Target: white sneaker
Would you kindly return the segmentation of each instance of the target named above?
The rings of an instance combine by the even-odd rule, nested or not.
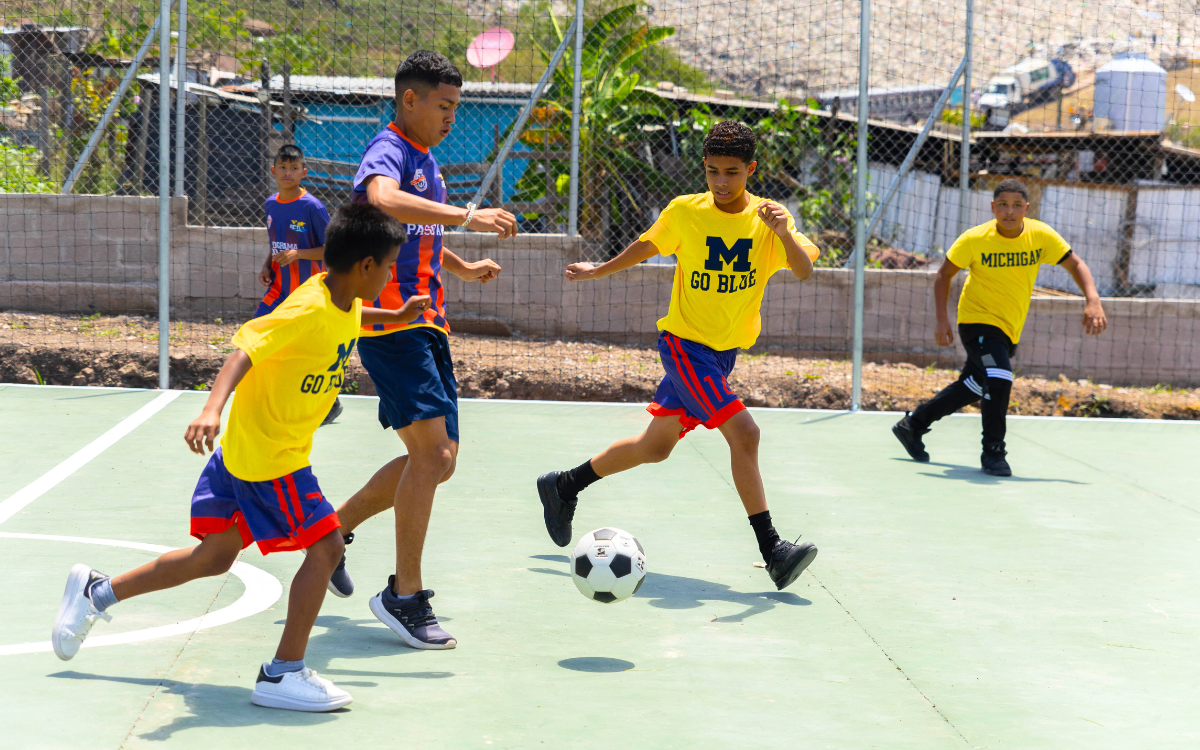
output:
[[[317,672],[307,668],[273,677],[267,675],[264,663],[257,677],[256,685],[251,697],[252,703],[260,706],[308,712],[325,712],[334,710],[350,704],[353,699],[349,693],[337,687],[329,680],[319,677]]]
[[[75,656],[96,620],[101,618],[111,622],[112,616],[95,608],[91,601],[85,594],[86,588],[92,580],[105,577],[85,564],[75,564],[71,570],[52,631],[52,646],[59,659],[66,661]]]

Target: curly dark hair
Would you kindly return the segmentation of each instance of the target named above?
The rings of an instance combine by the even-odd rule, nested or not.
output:
[[[418,50],[409,55],[398,67],[395,76],[395,95],[398,100],[402,98],[406,90],[413,90],[422,98],[441,83],[461,88],[463,84],[461,72],[448,58],[441,54],[430,50]]]
[[[1017,179],[1010,178],[1000,181],[993,190],[993,199],[998,198],[1001,193],[1012,192],[1020,194],[1027,203],[1029,199],[1027,188],[1023,182]]]
[[[753,163],[757,145],[757,138],[752,129],[742,123],[734,121],[722,121],[713,126],[705,138],[703,145],[703,156],[730,156],[738,158],[747,164]]]

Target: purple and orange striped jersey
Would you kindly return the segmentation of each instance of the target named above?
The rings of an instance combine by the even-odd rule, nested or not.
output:
[[[268,198],[264,204],[271,255],[288,250],[304,250],[323,246],[325,242],[325,231],[330,219],[324,204],[302,188],[298,198],[281,202],[277,193]],[[299,259],[286,266],[281,266],[275,262],[271,262],[272,282],[256,311],[255,318],[273,311],[295,290],[312,276],[323,271],[324,267],[322,260]]]
[[[431,304],[422,316],[405,325],[372,325],[363,327],[362,336],[378,336],[408,328],[429,327],[448,333],[450,329],[445,316],[444,295],[441,281],[443,225],[406,224],[407,239],[392,270],[391,278],[379,298],[363,306],[398,310],[410,296],[425,294],[431,296]],[[367,202],[365,181],[371,176],[385,176],[396,180],[402,191],[439,203],[447,203],[447,189],[434,158],[428,149],[413,142],[392,123],[368,144],[354,181],[353,202]]]

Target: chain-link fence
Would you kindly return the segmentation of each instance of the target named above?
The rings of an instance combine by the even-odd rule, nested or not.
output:
[[[567,262],[611,258],[649,227],[673,196],[706,190],[699,157],[703,136],[716,121],[735,118],[753,127],[761,139],[751,193],[783,203],[822,252],[811,280],[773,276],[763,307],[763,336],[731,378],[752,404],[847,407],[853,391],[856,238],[863,238],[862,403],[866,408],[909,407],[944,383],[963,353],[934,343],[933,275],[960,231],[990,219],[991,190],[999,180],[1018,175],[1030,190],[1030,216],[1053,225],[1092,269],[1111,327],[1100,339],[1083,335],[1081,292],[1063,268],[1043,266],[1020,348],[1015,410],[1037,413],[1145,413],[1200,417],[1194,394],[1169,398],[1166,391],[1200,385],[1196,322],[1200,293],[1200,154],[1191,132],[1200,39],[1194,8],[1173,2],[1139,4],[908,0],[871,3],[869,54],[860,57],[860,3],[655,1],[520,2],[452,0],[187,0],[185,25],[173,4],[164,88],[158,2],[0,2],[3,107],[0,111],[0,210],[5,234],[1,380],[154,385],[158,342],[169,348],[173,387],[210,384],[236,326],[249,317],[265,291],[257,276],[269,252],[263,203],[277,189],[268,166],[283,143],[298,144],[306,155],[306,189],[331,209],[347,201],[364,146],[393,119],[395,66],[414,49],[431,48],[450,56],[466,80],[452,133],[433,150],[453,203],[502,206],[519,215],[521,232],[514,241],[450,232],[445,245],[467,259],[494,257],[505,270],[487,287],[446,279],[446,300],[464,395],[633,400],[650,398],[659,372],[652,340],[671,293],[674,265],[668,256],[586,286],[562,279]],[[169,281],[170,329],[159,326],[160,281]],[[859,131],[861,63],[866,63],[867,120]],[[160,165],[174,200],[160,222]],[[868,174],[867,194],[856,202],[857,169]],[[169,274],[161,279],[159,249],[169,252]],[[859,132],[866,134],[866,163],[858,164]]]

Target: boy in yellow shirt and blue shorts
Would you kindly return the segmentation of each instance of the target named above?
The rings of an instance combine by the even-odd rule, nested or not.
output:
[[[351,702],[351,695],[304,666],[304,653],[331,575],[345,550],[337,514],[324,496],[308,462],[313,436],[340,390],[346,365],[363,324],[406,323],[421,314],[429,304],[429,296],[413,296],[398,310],[363,309],[362,300],[375,300],[387,281],[406,233],[402,225],[374,206],[356,205],[341,208],[327,228],[324,258],[327,271],[310,277],[274,310],[243,325],[232,341],[236,350],[223,365],[200,416],[185,431],[185,443],[198,455],[213,452],[198,481],[191,503],[191,534],[201,540],[199,545],[170,552],[135,570],[110,578],[81,563],[72,568],[52,633],[53,649],[63,661],[74,657],[97,618],[112,619],[106,610],[121,600],[227,572],[241,551],[255,541],[263,554],[288,550],[308,552],[290,588],[287,618],[275,659],[261,666],[251,699],[256,705],[310,712],[332,711]],[[222,409],[236,386],[227,431],[214,451]]]
[[[958,379],[893,426],[893,433],[916,462],[930,461],[922,439],[933,422],[979,400],[983,426],[982,472],[996,476],[1012,476],[1006,457],[1006,416],[1013,380],[1012,361],[1028,312],[1033,287],[1042,264],[1057,264],[1068,270],[1086,298],[1082,324],[1086,334],[1099,335],[1108,325],[1088,266],[1071,249],[1067,242],[1046,223],[1025,217],[1029,207],[1027,187],[1018,179],[1005,179],[995,187],[992,208],[995,219],[964,232],[951,247],[936,277],[934,292],[937,319],[934,339],[942,347],[952,346],[954,339],[946,308],[952,279],[962,268],[970,270],[958,303],[958,328],[968,360]]]
[[[767,281],[775,272],[786,268],[802,280],[810,277],[819,249],[797,231],[792,217],[783,207],[745,192],[746,182],[755,171],[756,136],[750,128],[737,122],[720,122],[705,136],[703,154],[709,192],[675,198],[648,231],[612,260],[602,264],[578,263],[567,266],[566,277],[573,282],[597,279],[631,267],[656,255],[675,255],[676,267],[668,316],[658,321],[660,358],[666,373],[649,408],[653,420],[642,434],[619,441],[574,470],[549,472],[536,481],[546,526],[553,541],[562,548],[572,541],[571,525],[580,491],[599,479],[643,464],[664,461],[684,435],[698,426],[720,430],[730,447],[733,481],[755,534],[769,575],[779,590],[791,584],[815,558],[818,550],[810,541],[796,544],[781,539],[773,526],[758,465],[759,428],[727,381],[739,349],[753,346],[761,330],[760,309]]]

